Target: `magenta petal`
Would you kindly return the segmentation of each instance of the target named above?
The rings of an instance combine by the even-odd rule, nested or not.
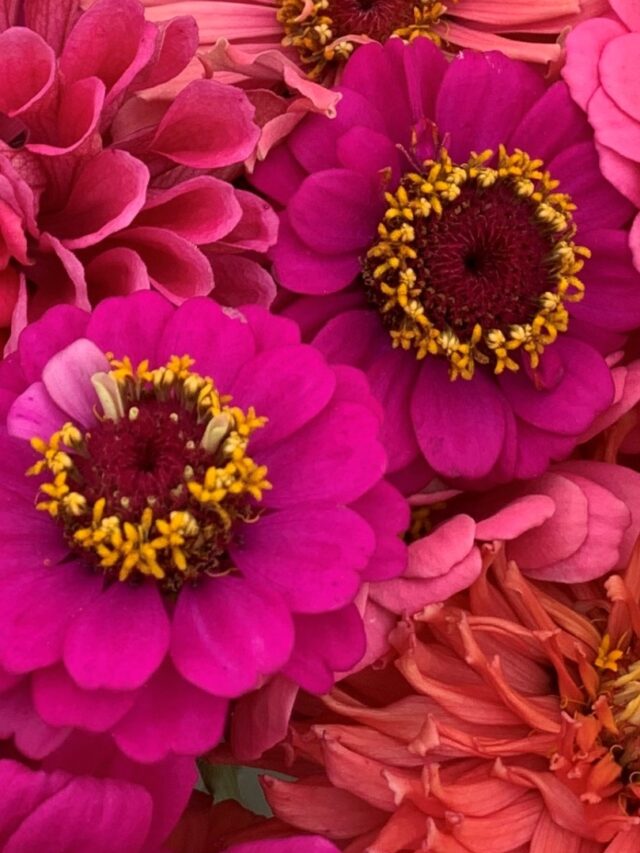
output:
[[[360,574],[374,550],[375,540],[372,530],[358,514],[346,508],[322,508],[306,507],[302,509],[289,509],[264,516],[243,531],[242,540],[230,548],[231,556],[244,576],[275,588],[294,612],[314,613],[338,609],[353,600],[360,584]]]
[[[262,307],[255,305],[245,305],[241,311],[247,320],[255,339],[255,349],[256,353],[278,348],[292,344],[300,344],[300,331],[298,325],[285,317],[271,314]]]
[[[246,408],[253,405],[257,413],[268,418],[267,425],[254,434],[251,441],[252,448],[273,444],[295,432],[319,413],[327,405],[333,394],[336,386],[335,374],[320,353],[309,346],[299,345],[274,349],[258,355],[243,366],[229,390],[232,395],[234,404]]]
[[[17,27],[0,32],[0,79],[2,83],[0,90],[0,112],[10,116],[18,115],[26,110],[45,95],[52,85],[55,74],[55,57],[53,51],[39,35],[29,29]]]
[[[76,0],[49,0],[45,3],[40,0],[24,0],[24,17],[25,25],[36,32],[59,54],[64,43],[74,25],[81,13]],[[16,0],[7,0],[10,8],[12,4],[17,7]]]
[[[76,149],[96,131],[104,103],[104,84],[98,78],[87,78],[71,84],[62,89],[56,116],[56,126],[38,143],[38,134],[25,145],[28,151],[45,156],[60,156]]]
[[[353,365],[365,369],[375,360],[391,350],[390,339],[382,326],[378,312],[363,309],[341,312],[327,323],[319,332],[312,342],[330,362]]]
[[[135,251],[144,263],[151,283],[167,298],[172,302],[178,304],[191,297],[204,296],[210,293],[214,286],[213,276],[210,265],[203,253],[191,242],[167,229],[146,226],[129,228],[117,235],[117,242]]]
[[[256,760],[267,750],[284,740],[287,734],[291,712],[298,692],[298,686],[284,676],[276,675],[262,687],[238,699],[234,704],[234,711],[231,721],[231,747],[234,756],[241,761]]]
[[[149,793],[143,788],[124,781],[111,779],[69,778],[62,774],[64,783],[60,789],[47,795],[20,824],[3,847],[4,853],[38,853],[51,848],[51,842],[55,837],[55,847],[61,853],[72,853],[83,850],[93,853],[111,853],[115,850],[132,853],[141,849],[150,826],[153,804]],[[36,776],[45,775],[31,771]]]
[[[163,601],[157,587],[152,583],[144,583],[134,588],[118,581],[108,588],[72,622],[65,638],[64,661],[69,673],[79,686],[87,689],[132,690],[142,685],[156,670],[165,656],[169,643],[170,625]]]
[[[7,416],[7,430],[9,435],[27,440],[36,437],[46,440],[63,425],[67,418],[66,413],[53,403],[42,382],[35,382],[15,400]]]
[[[264,253],[275,244],[277,239],[279,219],[272,207],[263,199],[251,192],[234,188],[234,196],[241,209],[241,214],[239,219],[232,229],[221,238],[217,247],[213,246],[207,247],[214,251],[219,247],[220,251],[233,250],[250,251]]]
[[[197,588],[183,587],[177,602],[173,621],[171,656],[178,671],[191,683],[216,696],[234,697],[257,687],[263,676],[272,674],[280,670],[289,658],[293,643],[293,627],[288,610],[279,596],[272,592],[255,587],[240,577],[230,575],[208,579]]]
[[[497,150],[499,144],[504,143],[518,123],[528,106],[540,98],[546,89],[541,75],[523,63],[516,63],[497,52],[476,53],[466,52],[453,60],[446,72],[438,94],[436,121],[441,139],[450,136],[447,149],[453,160],[460,163],[467,160],[471,150],[478,152],[488,149]],[[487,111],[486,104],[491,102],[491,109]]]
[[[360,497],[383,476],[386,466],[386,456],[377,438],[378,422],[376,414],[360,405],[344,401],[331,404],[307,425],[276,445],[263,449],[260,455],[260,462],[267,466],[273,489],[264,495],[263,502],[265,506],[285,508],[295,506],[301,502],[329,500],[333,503],[347,503]]]
[[[161,120],[151,145],[152,150],[167,157],[177,163],[198,168],[217,168],[242,161],[252,153],[261,133],[253,120],[254,109],[242,90],[210,80],[195,80],[178,94]]]
[[[201,244],[215,241],[228,234],[240,220],[242,211],[233,186],[229,183],[210,176],[201,176],[179,183],[169,189],[153,192],[149,197],[145,205],[136,218],[136,226],[148,226],[167,229],[195,244]]]
[[[149,176],[148,169],[143,163],[126,152],[106,149],[87,160],[78,169],[71,192],[64,207],[58,212],[42,219],[43,229],[51,232],[68,248],[77,249],[93,245],[130,224],[144,203]]]
[[[174,310],[166,299],[155,293],[144,292],[135,294],[126,298],[118,297],[106,300],[97,306],[92,313],[85,335],[93,341],[105,352],[112,352],[116,358],[121,359],[127,355],[135,366],[146,358],[155,363],[158,342],[167,323],[173,315]]]
[[[335,673],[349,671],[362,657],[366,648],[364,628],[361,617],[355,605],[350,605],[340,610],[322,614],[302,615],[295,618],[295,646],[289,662],[283,673],[309,692],[320,694],[329,691],[335,680]]]
[[[396,489],[387,482],[383,480],[350,506],[359,513],[373,530],[376,538],[376,547],[362,575],[363,580],[381,580],[401,574],[407,566],[407,549],[402,537],[409,525],[410,517],[410,509],[408,503]]]
[[[572,99],[566,84],[558,81],[549,88],[540,99],[536,101],[522,119],[511,135],[506,145],[508,152],[518,148],[525,150],[533,156],[542,158],[547,166],[551,159],[572,145],[592,139],[592,134],[585,117],[579,107]]]
[[[389,183],[395,186],[399,181],[402,173],[401,166],[401,156],[397,147],[388,136],[367,128],[356,126],[346,131],[339,139],[337,145],[337,152],[338,164],[346,169],[360,174],[370,181],[377,179],[379,189],[383,184],[383,174],[385,181],[390,168]],[[378,203],[382,202],[380,193],[379,195]]]
[[[300,167],[294,159],[286,142],[269,152],[267,159],[257,163],[254,173],[250,176],[251,184],[272,200],[284,206],[301,185],[307,175],[307,171]]]
[[[58,665],[35,673],[33,677],[32,688],[33,700],[37,711],[48,724],[54,726],[77,726],[90,731],[100,732],[111,728],[133,705],[135,693],[106,690],[88,690],[78,687],[62,666]]]
[[[194,370],[212,377],[218,387],[227,392],[242,364],[249,360],[254,354],[254,341],[249,325],[239,316],[233,316],[211,300],[205,299],[191,299],[177,309],[165,327],[158,345],[158,357],[162,363],[174,355],[189,354],[195,361]]]
[[[298,236],[292,227],[287,216],[283,214],[281,218],[278,241],[271,252],[277,279],[284,287],[293,292],[318,295],[332,293],[347,287],[359,273],[360,269],[357,252],[354,251],[336,255],[320,254],[308,247]]]
[[[227,714],[227,701],[202,691],[182,679],[168,661],[154,675],[148,683],[137,693],[135,705],[114,730],[114,737],[120,749],[133,760],[144,762],[156,762],[171,752],[182,755],[197,756],[216,746],[222,736]]]
[[[337,255],[360,251],[375,239],[377,224],[384,211],[384,203],[382,195],[371,180],[357,173],[344,169],[332,169],[316,173],[308,177],[290,201],[288,209],[289,220],[293,229],[306,246],[322,254]]]
[[[249,305],[256,305],[267,308],[271,306],[277,294],[276,284],[270,273],[256,261],[234,254],[216,254],[212,252],[206,254],[214,275],[214,295],[217,302],[222,305],[233,307],[239,307]]]
[[[4,556],[3,569],[8,573],[12,568],[12,573],[4,576],[0,585],[0,605],[3,615],[0,625],[0,664],[11,672],[27,672],[57,662],[62,655],[64,638],[69,625],[76,615],[84,607],[90,606],[98,592],[98,580],[89,574],[83,574],[82,569],[77,563],[47,565],[42,561],[34,562],[33,568],[28,565],[26,557],[18,562],[23,572],[18,574],[19,566],[13,566]]]
[[[613,401],[613,383],[610,372],[603,358],[588,345],[574,339],[557,339],[552,346],[562,359],[564,366],[564,375],[556,387],[548,391],[536,391],[524,372],[504,374],[500,377],[501,386],[516,415],[539,429],[569,436],[576,436],[588,428],[592,420]]]
[[[94,304],[113,296],[124,296],[139,290],[148,290],[150,286],[149,278],[145,265],[137,253],[129,248],[117,247],[100,253],[86,265],[85,270],[89,299]]]
[[[449,377],[447,363],[439,359],[427,357],[422,364],[412,399],[412,418],[419,444],[429,464],[438,472],[448,477],[479,478],[489,473],[495,464],[501,452],[505,434],[505,401],[492,378],[488,378],[482,370],[477,370],[472,380],[452,382]],[[482,418],[482,429],[478,428],[478,417]]]
[[[42,376],[44,385],[53,402],[69,415],[73,420],[86,427],[95,422],[94,410],[98,403],[98,398],[90,379],[93,374],[110,370],[109,363],[103,352],[90,340],[83,338],[75,341],[52,357],[44,368]]]
[[[5,739],[13,737],[16,747],[23,755],[38,761],[58,748],[67,738],[70,732],[68,728],[53,728],[47,724],[34,712],[27,679],[10,691],[3,693],[0,705],[0,738]]]
[[[32,382],[41,378],[42,370],[52,355],[65,347],[74,340],[83,336],[89,320],[89,314],[73,306],[60,305],[51,309],[41,318],[27,326],[21,333],[19,347],[20,363],[28,382]]]

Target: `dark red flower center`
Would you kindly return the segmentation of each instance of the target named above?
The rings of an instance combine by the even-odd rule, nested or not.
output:
[[[134,370],[129,360],[112,361],[113,371],[93,375],[92,381],[104,409],[93,429],[84,433],[68,422],[46,442],[36,437],[31,444],[43,457],[27,472],[32,474],[47,472],[50,478],[39,487],[43,498],[36,506],[60,522],[71,548],[108,575],[123,581],[141,575],[153,576],[167,592],[177,589],[187,580],[231,570],[226,548],[240,524],[256,519],[263,490],[270,488],[264,466],[259,466],[246,454],[251,434],[266,422],[250,408],[246,413],[217,391],[213,381],[190,370],[192,359],[173,357],[165,366],[151,371],[144,362]]]
[[[362,265],[366,294],[379,310],[395,346],[414,350],[418,358],[439,354],[449,359],[452,378],[472,378],[476,364],[494,363],[495,372],[520,369],[515,352],[520,349],[527,353],[534,369],[545,347],[568,328],[568,313],[564,302],[582,298],[584,288],[577,276],[589,251],[574,244],[575,227],[570,213],[575,208],[567,195],[556,192],[557,182],[523,151],[509,155],[501,148],[496,159],[490,150],[457,167],[443,149],[439,160],[424,162],[422,171],[405,173],[395,193],[386,193],[387,211],[378,228],[378,240],[367,253]]]

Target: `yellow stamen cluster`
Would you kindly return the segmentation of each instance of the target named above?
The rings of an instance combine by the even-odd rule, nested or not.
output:
[[[567,194],[556,192],[558,184],[543,167],[543,163],[518,150],[510,154],[500,145],[495,168],[486,164],[494,155],[490,150],[474,155],[463,165],[455,165],[444,148],[438,160],[425,161],[422,172],[406,173],[395,193],[384,193],[388,207],[378,227],[378,240],[367,253],[364,271],[365,283],[383,315],[400,314],[401,318],[390,330],[393,346],[414,351],[418,360],[430,355],[447,357],[450,365],[450,378],[472,379],[476,365],[493,363],[495,374],[520,368],[511,355],[521,347],[535,370],[545,347],[568,328],[568,313],[564,302],[579,301],[583,296],[585,287],[577,276],[590,254],[588,249],[574,244],[575,228],[571,213],[576,208]],[[446,206],[456,201],[465,185],[474,184],[480,191],[501,182],[507,182],[515,194],[535,205],[535,217],[540,227],[553,236],[553,248],[548,259],[551,287],[539,296],[537,309],[529,321],[504,328],[484,328],[477,323],[468,339],[462,340],[449,328],[438,328],[429,317],[422,302],[422,289],[416,272],[420,253],[416,243],[416,222],[431,217],[441,217]]]
[[[131,499],[120,495],[117,507],[113,496],[103,495],[91,503],[83,492],[80,458],[90,456],[91,433],[83,434],[76,426],[67,422],[46,441],[36,436],[30,446],[43,457],[27,470],[28,475],[50,474],[50,480],[42,483],[36,507],[61,522],[72,546],[92,553],[99,567],[123,581],[135,573],[167,581],[166,586],[177,588],[183,580],[213,569],[211,561],[226,543],[234,520],[249,521],[257,516],[254,508],[246,504],[247,497],[259,502],[265,490],[271,489],[266,466],[257,465],[246,452],[252,433],[266,424],[266,417],[257,416],[253,406],[245,410],[231,404],[231,397],[220,394],[211,378],[191,371],[193,358],[173,356],[165,365],[151,370],[147,360],[134,367],[128,357],[118,361],[108,354],[111,370],[91,377],[103,409],[100,421],[136,421],[146,400],[169,401],[174,409],[190,412],[202,435],[197,449],[191,439],[184,447],[190,451],[200,450],[200,457],[211,462],[201,466],[199,479],[192,466],[185,465],[182,481],[175,484],[171,492],[184,505],[164,516],[154,514],[155,496],[147,496],[147,505],[136,519],[126,518]],[[179,419],[177,411],[170,414],[169,419]]]
[[[355,43],[347,35],[339,33],[331,13],[331,0],[279,0],[280,7],[277,13],[277,19],[283,26],[285,33],[282,44],[297,50],[302,63],[310,67],[307,73],[312,80],[322,76],[328,66],[335,61],[346,61],[354,49]],[[437,45],[441,45],[441,36],[433,29],[446,11],[446,7],[438,0],[414,0],[411,11],[412,19],[409,23],[403,22],[389,34],[410,42],[418,37],[427,37]],[[350,35],[367,35],[364,33],[354,33]]]

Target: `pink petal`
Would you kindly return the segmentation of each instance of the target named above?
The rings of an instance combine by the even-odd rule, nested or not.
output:
[[[159,25],[156,39],[155,54],[151,62],[135,80],[135,89],[149,88],[165,82],[175,77],[184,70],[194,55],[198,46],[198,29],[195,19],[189,15],[175,17]]]
[[[259,138],[259,129],[253,122],[253,108],[244,93],[239,89],[209,80],[198,80],[189,84],[175,99],[161,120],[151,144],[152,150],[167,157],[177,163],[198,168],[215,168],[240,162],[251,154]]]
[[[614,12],[620,17],[623,22],[630,30],[635,31],[640,30],[640,10],[633,0],[610,0],[610,4]]]
[[[10,116],[18,115],[27,110],[43,97],[53,84],[55,72],[55,57],[52,50],[41,37],[34,32],[25,28],[17,27],[0,32],[0,78],[2,85],[0,92],[0,112]]]
[[[159,666],[165,656],[169,644],[170,626],[164,603],[157,588],[152,582],[133,587],[121,582],[115,583],[101,592],[100,596],[73,621],[67,633],[64,646],[64,661],[68,671],[79,686],[86,689],[132,690],[144,684]]]
[[[100,253],[91,260],[85,267],[85,273],[90,300],[94,304],[109,296],[124,296],[139,290],[148,290],[150,286],[149,278],[144,263],[135,251],[122,247],[117,247]]]
[[[589,101],[600,85],[598,65],[600,55],[607,44],[626,33],[626,29],[618,22],[613,19],[596,18],[584,22],[570,33],[567,39],[567,51],[566,62],[562,74],[569,87],[573,98],[583,110],[587,111]]]
[[[234,755],[239,761],[256,760],[266,751],[284,739],[287,733],[291,711],[299,689],[296,684],[283,676],[276,675],[262,687],[242,697],[236,701],[231,722],[231,748]]]
[[[42,226],[61,240],[67,248],[76,249],[93,245],[100,242],[109,235],[129,225],[144,203],[149,173],[143,163],[126,152],[115,150],[103,150],[94,157],[87,160],[79,167],[67,202],[59,212],[43,218]]]
[[[556,506],[552,498],[544,494],[529,494],[509,501],[507,505],[483,520],[476,523],[475,539],[487,541],[515,539],[530,529],[538,527],[553,516],[556,511]]]
[[[595,137],[597,142],[636,162],[639,158],[640,134],[640,123],[632,119],[618,107],[614,101],[605,93],[604,89],[599,88],[593,96],[589,105],[589,113],[591,122],[595,130]]]
[[[204,692],[184,681],[167,661],[137,694],[134,707],[115,728],[114,737],[120,749],[133,760],[145,762],[156,762],[172,752],[181,755],[197,756],[216,746],[222,736],[227,714],[228,702]]]
[[[66,413],[53,403],[42,382],[35,382],[15,400],[7,416],[7,430],[9,435],[29,441],[32,437],[39,437],[46,440],[63,425],[67,418]]]
[[[293,642],[293,628],[289,614],[280,597],[272,592],[254,587],[240,577],[229,575],[209,579],[197,588],[185,587],[181,590],[174,614],[171,647],[171,656],[178,671],[191,683],[216,696],[231,697],[240,695],[258,686],[263,676],[279,671],[289,658]]]
[[[26,26],[33,30],[43,37],[46,42],[59,54],[65,41],[81,12],[76,0],[24,0],[24,14]]]
[[[43,370],[42,377],[45,388],[54,403],[74,420],[83,426],[88,427],[95,422],[94,408],[98,405],[98,398],[91,381],[91,376],[98,372],[109,371],[109,363],[103,352],[91,341],[84,337],[75,341],[51,357]]]
[[[25,146],[28,151],[45,156],[61,156],[79,148],[96,130],[104,102],[104,84],[97,78],[89,78],[74,82],[62,88],[56,113],[56,127],[42,136],[42,141],[38,142],[40,135],[36,133]]]
[[[600,59],[599,68],[601,85],[608,96],[614,100],[618,107],[635,120],[640,121],[640,96],[637,86],[637,68],[638,52],[640,48],[640,32],[631,32],[610,42],[605,46]]]
[[[44,367],[53,354],[62,349],[77,338],[84,336],[84,331],[89,320],[89,314],[72,306],[60,305],[53,309],[40,319],[29,324],[21,333],[19,351],[20,363],[28,382],[33,382],[40,379]]]
[[[460,514],[446,521],[429,534],[411,543],[408,550],[408,565],[404,577],[417,578],[431,578],[446,574],[454,564],[459,562],[467,556],[475,546],[475,541],[476,526],[474,520],[468,515]]]
[[[277,292],[276,284],[272,276],[256,261],[241,256],[209,253],[204,250],[213,271],[214,279],[214,297],[219,304],[234,307],[250,305],[257,305],[268,309],[275,299]]]
[[[243,531],[242,540],[230,547],[230,554],[243,574],[249,579],[271,586],[279,592],[293,612],[314,613],[337,609],[349,603],[355,596],[361,581],[360,574],[374,550],[375,540],[372,530],[358,514],[346,508],[318,508],[290,509],[263,516],[258,522]]]
[[[276,243],[279,222],[278,217],[269,204],[263,199],[251,192],[235,189],[235,198],[241,209],[241,217],[235,226],[219,242],[221,252],[228,249],[251,251],[266,253],[268,249]],[[217,247],[212,246],[213,251]]]

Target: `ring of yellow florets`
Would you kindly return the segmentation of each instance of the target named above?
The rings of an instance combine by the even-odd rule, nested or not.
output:
[[[74,425],[67,422],[46,441],[38,437],[31,439],[31,446],[42,456],[26,473],[32,475],[48,474],[49,479],[40,484],[36,507],[61,523],[72,549],[87,553],[104,573],[123,582],[136,574],[156,578],[166,590],[174,590],[203,573],[218,574],[230,570],[219,560],[230,539],[232,525],[238,521],[250,522],[258,516],[253,502],[260,501],[264,490],[270,489],[266,466],[257,465],[247,454],[251,433],[265,425],[267,418],[257,416],[252,406],[245,412],[217,390],[212,378],[191,371],[192,358],[173,356],[164,366],[151,370],[146,360],[134,368],[127,356],[121,361],[109,357],[112,370],[91,377],[103,410],[97,417],[101,423],[125,421],[130,427],[148,400],[171,404],[170,420],[177,421],[179,411],[190,413],[201,437],[196,451],[205,462],[200,466],[202,477],[187,464],[171,492],[181,507],[162,517],[154,513],[155,498],[151,496],[137,518],[126,520],[131,500],[125,495],[118,497],[118,509],[114,510],[112,496],[103,495],[91,502],[84,493],[81,460],[89,455],[91,432],[83,433]],[[193,440],[184,446],[193,452]]]
[[[306,74],[312,79],[316,79],[323,74],[327,66],[334,62],[346,61],[354,50],[355,43],[337,31],[335,22],[330,13],[331,0],[278,0],[280,7],[277,13],[277,19],[283,26],[285,33],[282,44],[296,49],[303,64],[310,67]],[[446,11],[446,7],[438,0],[415,0],[412,5],[412,22],[397,27],[388,35],[398,37],[410,42],[419,37],[427,37],[440,48],[442,42],[441,38],[433,29]]]
[[[485,164],[494,156],[492,150],[473,155],[464,165],[455,165],[444,148],[437,161],[429,160],[423,164],[423,171],[404,174],[397,191],[384,193],[388,207],[378,229],[378,240],[367,253],[363,268],[365,285],[383,316],[395,311],[401,318],[390,330],[393,346],[415,351],[416,358],[422,359],[429,355],[446,357],[450,363],[450,379],[473,377],[475,364],[493,364],[495,373],[518,370],[520,365],[511,357],[518,348],[527,353],[532,368],[536,369],[545,347],[554,342],[559,333],[567,331],[569,318],[565,303],[582,299],[585,287],[577,276],[590,254],[588,249],[574,244],[575,228],[571,213],[575,206],[567,194],[555,192],[559,183],[543,170],[541,160],[533,160],[520,149],[509,155],[500,145],[495,169]],[[457,199],[464,184],[487,188],[505,181],[517,196],[534,203],[536,223],[553,237],[553,247],[548,262],[551,280],[549,289],[539,295],[537,308],[528,322],[512,325],[507,328],[485,328],[476,323],[470,337],[463,341],[449,328],[438,328],[429,317],[421,300],[422,292],[416,273],[416,262],[419,256],[415,227],[417,220],[441,216],[445,207]]]

